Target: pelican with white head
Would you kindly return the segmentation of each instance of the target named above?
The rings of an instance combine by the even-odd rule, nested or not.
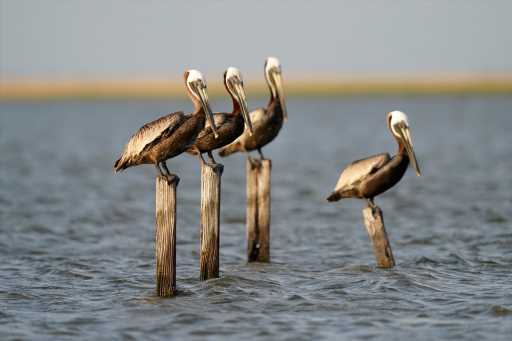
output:
[[[229,67],[226,71],[224,76],[226,88],[232,97],[237,103],[240,107],[245,124],[251,136],[253,133],[253,129],[249,114],[248,108],[242,75],[238,69],[234,67]]]
[[[407,115],[400,111],[392,111],[387,114],[388,127],[391,132],[397,141],[399,148],[399,154],[401,149],[405,149],[408,155],[409,159],[413,166],[417,175],[420,176],[421,172],[417,161],[413,147]]]
[[[211,129],[214,136],[218,135],[212,112],[210,108],[207,91],[206,82],[201,72],[193,69],[184,72],[184,78],[186,89],[194,106],[194,111],[187,115],[179,111],[163,116],[142,126],[131,138],[126,145],[121,156],[114,164],[114,170],[117,172],[133,166],[144,164],[154,164],[160,176],[166,177],[170,182],[179,181],[178,176],[169,172],[165,161],[186,151],[189,146],[193,144],[201,130],[205,127],[206,120],[210,123]]]
[[[270,91],[270,99],[266,108],[258,108],[250,113],[250,120],[252,124],[254,132],[253,134],[247,129],[239,138],[229,145],[220,150],[219,155],[224,157],[237,152],[249,152],[257,149],[261,159],[264,159],[261,149],[273,140],[277,136],[288,117],[283,86],[281,65],[278,59],[274,57],[268,57],[265,62],[264,67],[264,76]]]
[[[231,113],[214,113],[214,121],[217,127],[218,133],[217,139],[212,137],[212,128],[208,123],[199,134],[194,144],[186,151],[192,154],[200,155],[202,162],[206,162],[201,154],[207,153],[212,165],[217,164],[213,156],[212,151],[230,144],[244,132],[244,126],[249,135],[253,133],[253,128],[248,110],[246,97],[242,75],[238,69],[234,67],[228,67],[224,73],[223,79],[224,85],[232,100],[233,105],[233,109]]]
[[[186,80],[187,88],[189,92],[195,99],[194,104],[197,111],[202,110],[208,119],[213,131],[215,138],[216,136],[217,139],[218,135],[213,117],[213,114],[209,104],[206,81],[201,72],[195,69],[191,69],[186,71],[184,76]]]
[[[272,95],[273,97],[278,99],[280,104],[285,122],[288,118],[284,92],[283,88],[282,75],[281,65],[279,61],[276,57],[268,57],[265,64],[265,76]]]
[[[387,153],[380,154],[356,161],[348,165],[341,173],[334,190],[327,199],[329,201],[337,201],[344,198],[358,198],[367,199],[370,205],[374,207],[374,197],[386,191],[391,188],[401,180],[411,162],[418,176],[422,175],[414,152],[407,115],[400,111],[391,111],[386,116],[387,125],[391,133],[398,143],[398,151],[396,155],[392,157]]]

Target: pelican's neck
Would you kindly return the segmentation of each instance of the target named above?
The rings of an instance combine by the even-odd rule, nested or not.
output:
[[[196,101],[193,102],[194,106],[194,112],[192,113],[197,114],[204,114],[204,111],[200,103]]]
[[[190,88],[186,82],[186,86],[187,93],[194,107],[193,114],[198,114],[203,111],[202,108],[201,102],[200,101]]]
[[[267,83],[270,91],[270,98],[267,107],[270,107],[275,101],[276,103],[276,105],[280,105],[279,96],[279,95],[275,87],[271,82],[271,81],[267,79]]]
[[[391,127],[389,120],[388,121],[388,129],[395,140],[397,144],[397,155],[407,154],[405,148],[405,147],[402,141],[399,137],[396,136]]]
[[[269,86],[270,95],[270,99],[268,105],[269,107],[272,103],[272,102],[278,99],[278,95],[277,90],[275,86],[272,82],[270,75],[268,72],[265,72],[265,77],[267,84],[268,88]]]
[[[402,155],[406,155],[407,157],[407,153],[405,147],[405,146],[401,140],[401,139],[398,138],[396,136],[395,139],[397,143],[397,154]]]
[[[235,96],[228,87],[225,80],[225,87],[232,100],[233,105],[232,114],[234,114],[236,115],[241,113],[241,109],[240,105],[237,100]]]
[[[193,113],[194,114],[204,114],[204,111],[200,101],[187,87],[189,95],[189,99],[190,98],[194,108]]]
[[[233,104],[232,114],[236,115],[240,115],[241,113],[241,107],[240,105],[234,96],[231,93],[231,96]]]

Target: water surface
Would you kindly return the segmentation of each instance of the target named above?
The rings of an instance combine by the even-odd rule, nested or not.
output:
[[[154,295],[154,168],[145,165],[114,176],[110,167],[131,134],[144,123],[174,109],[191,110],[188,102],[118,102],[2,103],[0,107],[0,339],[192,339],[232,340],[247,339],[301,340],[306,339],[444,339],[507,340],[512,332],[512,134],[512,97],[454,97],[387,97],[304,100],[293,98],[289,100],[289,120],[279,137],[263,152],[272,159],[272,264],[247,264],[245,256],[245,168],[243,155],[229,158],[224,163],[221,222],[221,278],[204,282],[198,281],[199,215],[199,163],[193,157],[181,156],[168,162],[170,168],[181,176],[178,195],[177,297],[163,300]],[[376,200],[383,210],[397,265],[391,270],[376,269],[371,247],[361,220],[362,201],[349,200],[329,205],[324,198],[332,189],[343,166],[352,160],[385,151],[395,152],[396,146],[386,127],[385,113],[396,108],[408,112],[417,156],[424,175],[418,179],[410,169],[399,185]],[[212,103],[213,108],[227,109],[227,101]],[[253,101],[251,107],[265,103]]]

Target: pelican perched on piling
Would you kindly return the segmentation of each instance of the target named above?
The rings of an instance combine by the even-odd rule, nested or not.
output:
[[[401,180],[410,162],[419,177],[421,173],[415,155],[412,143],[411,138],[408,120],[405,113],[398,111],[393,111],[388,113],[386,117],[388,128],[398,144],[398,151],[396,155],[391,158],[388,153],[383,153],[353,162],[343,170],[336,185],[335,190],[328,196],[327,200],[331,202],[346,198],[357,198],[366,199],[371,207],[375,207],[374,201],[374,197],[388,190]]]
[[[176,175],[170,173],[165,161],[182,153],[193,144],[196,138],[205,125],[206,118],[208,118],[213,134],[217,137],[217,131],[208,99],[206,81],[200,72],[196,70],[189,70],[183,73],[188,94],[194,106],[194,111],[187,115],[182,112],[172,113],[144,125],[134,134],[126,145],[121,156],[114,164],[115,172],[134,166],[145,164],[154,164],[159,174],[171,181],[178,179]]]
[[[282,75],[281,66],[278,59],[274,57],[268,57],[264,66],[266,82],[270,90],[270,99],[266,108],[260,108],[250,113],[250,118],[255,132],[251,135],[247,127],[240,137],[230,144],[220,150],[219,155],[224,157],[237,152],[247,152],[257,150],[262,160],[264,157],[261,148],[273,140],[278,134],[283,124],[283,121],[287,120],[287,111],[284,98],[284,94],[281,73]]]
[[[218,134],[218,138],[214,138],[211,125],[207,122],[204,128],[199,134],[196,139],[194,144],[186,151],[191,154],[198,154],[203,162],[205,162],[202,156],[203,153],[207,153],[210,160],[213,164],[216,164],[212,154],[213,150],[220,148],[229,144],[241,135],[244,131],[244,124],[250,136],[253,132],[253,130],[247,107],[246,97],[244,89],[242,76],[239,70],[234,67],[229,67],[224,73],[223,79],[225,87],[231,97],[233,104],[233,109],[231,113],[215,113],[213,115]]]

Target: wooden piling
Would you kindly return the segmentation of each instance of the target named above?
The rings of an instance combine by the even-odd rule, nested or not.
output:
[[[166,178],[162,176],[157,176],[156,181],[156,222],[155,241],[156,263],[156,288],[158,296],[165,297],[174,296],[176,292],[176,188],[180,179],[171,182]]]
[[[246,223],[247,227],[247,252],[248,262],[270,262],[270,237],[271,189],[271,160],[252,160],[248,159],[246,163],[247,191]]]
[[[392,251],[385,228],[381,207],[375,206],[374,208],[367,206],[362,210],[364,223],[371,241],[372,241],[374,252],[378,267],[383,268],[391,268],[395,266],[395,262]]]
[[[201,208],[200,247],[200,279],[205,280],[219,277],[219,257],[220,235],[220,212],[221,190],[221,178],[223,170],[223,166],[219,164],[215,165],[202,164],[201,169]]]

